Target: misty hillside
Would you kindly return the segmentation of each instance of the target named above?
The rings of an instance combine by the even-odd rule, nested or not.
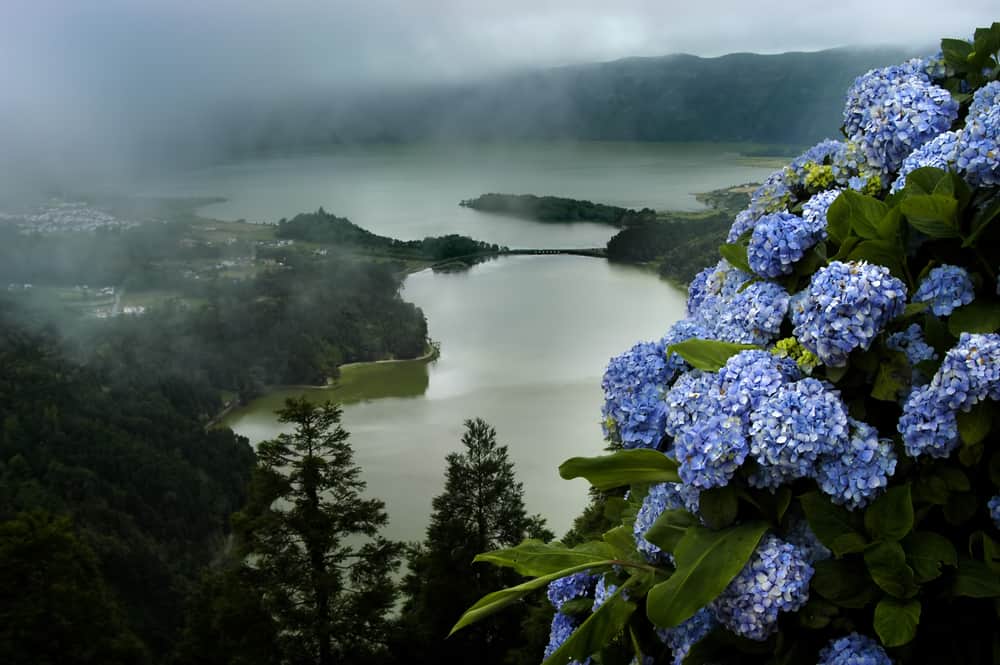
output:
[[[486,82],[394,93],[358,101],[313,101],[307,104],[291,102],[251,118],[248,125],[228,126],[229,149],[239,152],[295,148],[327,143],[443,139],[563,139],[653,141],[736,141],[805,144],[838,134],[844,92],[856,76],[872,68],[898,62],[912,55],[903,49],[837,49],[806,53],[795,52],[775,55],[733,54],[710,59],[687,55],[629,59],[524,73]]]

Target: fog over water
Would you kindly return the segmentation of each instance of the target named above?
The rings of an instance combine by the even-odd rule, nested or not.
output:
[[[492,77],[515,71],[680,52],[711,56],[734,52],[771,53],[852,45],[924,46],[945,35],[964,37],[968,29],[996,18],[992,0],[967,0],[942,11],[940,3],[850,0],[839,3],[718,0],[679,7],[675,3],[632,0],[610,3],[593,0],[508,0],[500,4],[457,0],[373,0],[365,3],[342,0],[260,0],[256,2],[173,0],[9,0],[0,10],[0,192],[38,183],[88,187],[114,175],[220,158],[220,116],[236,136],[245,130],[249,112],[270,119],[253,130],[280,136],[296,126],[320,121],[361,94],[385,94]],[[285,115],[290,106],[299,109],[291,118]]]

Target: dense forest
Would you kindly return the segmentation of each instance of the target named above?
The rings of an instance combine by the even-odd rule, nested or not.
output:
[[[580,221],[607,224],[620,227],[626,224],[630,219],[640,213],[626,208],[561,197],[547,196],[488,193],[475,198],[461,201],[461,206],[480,211],[502,213],[535,221],[559,223]],[[653,211],[641,211],[651,215]]]
[[[25,323],[9,303],[0,302],[0,419],[3,429],[0,445],[0,568],[3,572],[0,632],[0,650],[11,663],[143,662],[168,651],[181,624],[184,598],[203,569],[223,550],[229,533],[228,516],[244,503],[254,455],[247,441],[226,430],[204,430],[204,416],[221,407],[217,393],[187,382],[153,362],[138,368],[125,361],[111,368],[72,361],[63,341],[49,331]],[[23,631],[38,630],[27,647]]]

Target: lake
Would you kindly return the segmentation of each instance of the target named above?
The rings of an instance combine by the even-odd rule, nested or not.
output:
[[[564,196],[624,207],[685,210],[703,209],[693,194],[765,178],[771,170],[756,160],[740,159],[740,153],[758,146],[723,144],[590,143],[436,144],[345,148],[333,153],[243,161],[195,171],[169,183],[157,182],[145,192],[158,195],[226,197],[227,201],[202,208],[203,215],[227,220],[274,221],[321,207],[376,233],[406,240],[455,233],[511,247],[546,247],[579,248],[603,246],[615,229],[599,224],[544,224],[487,214],[458,206],[459,202],[489,192]]]
[[[559,479],[557,465],[570,456],[600,454],[604,446],[600,426],[601,378],[608,359],[639,340],[658,338],[684,313],[684,293],[647,271],[582,256],[513,256],[485,263],[461,273],[420,272],[407,278],[401,295],[425,311],[431,337],[441,345],[440,357],[429,363],[405,363],[349,368],[343,389],[292,392],[345,401],[344,419],[371,495],[385,499],[390,516],[389,538],[422,540],[433,497],[443,486],[446,454],[459,449],[464,419],[482,416],[497,429],[499,442],[509,446],[530,513],[544,513],[556,534],[562,534],[587,503],[587,483]],[[376,232],[406,239],[454,232],[516,247],[601,247],[615,230],[607,226],[542,224],[475,212],[458,206],[458,201],[489,191],[561,195],[626,206],[697,210],[696,192],[765,178],[771,169],[737,160],[739,146],[631,144],[537,145],[514,146],[393,147],[352,150],[342,154],[256,160],[204,170],[158,188],[156,194],[224,196],[230,200],[203,208],[204,215],[228,219],[269,220],[322,206]],[[278,393],[231,414],[226,423],[255,443],[282,431],[272,412],[286,394]]]

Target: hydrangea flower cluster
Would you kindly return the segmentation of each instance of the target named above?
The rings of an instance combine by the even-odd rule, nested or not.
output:
[[[921,327],[917,324],[911,324],[907,329],[894,333],[887,338],[886,344],[887,348],[904,353],[912,366],[927,360],[933,360],[937,358],[937,354],[932,347],[928,345],[924,339]]]
[[[760,408],[750,415],[750,452],[761,467],[750,479],[751,484],[761,487],[777,487],[787,481],[811,475],[821,453],[828,453],[832,456],[840,454],[848,439],[848,421],[846,411],[837,391],[827,389],[819,380],[806,378],[799,381],[781,386],[775,394],[761,403]]]
[[[959,105],[946,90],[916,77],[911,77],[888,88],[885,96],[878,105],[869,108],[867,121],[860,128],[861,144],[869,166],[887,174],[898,170],[907,156],[916,149],[950,128],[958,116]]]
[[[964,173],[967,180],[974,185],[1000,185],[1000,100],[1000,84],[994,82],[976,91],[967,119],[966,125],[961,134],[958,147],[957,165]]]
[[[687,334],[694,337],[700,331],[682,326],[676,326],[665,339],[658,342],[641,342],[625,353],[611,359],[602,382],[605,400],[603,409],[605,436],[616,435],[624,447],[629,448],[657,446],[663,434],[666,409],[662,399],[664,390],[684,361],[674,354],[667,358],[665,342],[674,343]]]
[[[597,577],[586,572],[581,572],[554,580],[547,586],[547,596],[551,604],[557,611],[562,609],[563,605],[570,600],[589,596],[594,590]]]
[[[843,114],[845,135],[852,136],[858,134],[861,129],[870,122],[872,109],[878,108],[894,86],[912,79],[929,83],[931,78],[925,73],[923,64],[915,59],[899,65],[871,70],[857,78],[847,92]]]
[[[897,176],[890,189],[892,193],[898,192],[905,186],[907,176],[914,170],[924,167],[933,167],[941,169],[955,169],[957,162],[960,133],[956,131],[947,131],[940,134],[932,140],[915,150],[904,159]]]
[[[746,233],[753,230],[758,218],[751,210],[747,209],[739,212],[735,217],[727,236],[726,243],[735,243]]]
[[[968,411],[985,398],[1000,399],[1000,335],[963,333],[957,345],[946,353],[941,365],[928,385],[914,389],[906,401],[898,425],[907,454],[915,458],[925,454],[939,458],[948,457],[959,444],[957,411]]]
[[[855,633],[834,640],[820,652],[818,665],[892,665],[892,661],[887,654],[876,641],[866,636]]]
[[[790,304],[794,335],[802,345],[817,355],[824,364],[835,367],[843,366],[850,352],[858,348],[867,350],[876,336],[891,321],[903,313],[906,299],[906,287],[899,279],[892,277],[886,267],[865,263],[834,261],[814,274],[808,288]]]
[[[988,504],[988,508],[991,518],[998,529],[1000,529],[1000,495],[996,495],[989,500]]]
[[[717,375],[697,370],[693,370],[681,375],[666,394],[665,399],[668,411],[665,428],[668,434],[673,437],[677,437],[688,427],[708,415],[716,401],[719,388]]]
[[[689,318],[682,323],[697,332],[690,337],[711,338],[737,343],[758,344],[767,344],[778,335],[781,324],[785,317],[790,300],[786,291],[778,284],[771,282],[751,282],[751,276],[733,267],[726,260],[721,260],[715,267],[704,270],[695,277],[690,286],[687,306]]]
[[[814,572],[803,552],[793,545],[769,534],[764,537],[744,568],[712,604],[716,618],[728,629],[738,635],[758,641],[764,640],[776,630],[779,612],[798,611],[806,604],[809,594],[809,584]]]
[[[561,613],[557,612],[553,619],[550,630],[550,639],[544,650],[544,659],[548,659],[566,641],[581,622],[579,618]],[[567,665],[589,665],[592,659],[588,658],[582,664],[578,661],[573,661]]]
[[[751,413],[759,408],[762,401],[776,394],[783,385],[801,378],[800,371],[794,361],[762,350],[747,350],[732,356],[718,373],[719,397],[719,406],[723,413],[740,418],[745,426],[749,426]]]
[[[804,256],[805,252],[820,240],[820,234],[816,232],[814,227],[801,218],[786,212],[779,212],[766,215],[760,218],[754,228],[747,249],[749,265],[758,275],[767,278],[775,278],[792,272],[794,264]]]
[[[697,420],[683,430],[675,439],[673,453],[679,464],[678,473],[684,484],[701,489],[726,486],[749,452],[743,422],[739,418],[723,415],[712,415]]]
[[[699,312],[700,327],[703,329],[709,325],[708,315],[714,314],[714,325],[709,326],[714,338],[730,342],[752,344],[767,344],[778,336],[790,302],[790,297],[783,287],[773,282],[759,281],[750,283],[727,300],[715,300],[716,307]]]
[[[592,611],[597,611],[619,588],[615,585],[607,582],[603,576],[599,578],[594,591],[594,599],[592,607]]]
[[[637,549],[652,563],[659,562],[664,558],[664,554],[660,548],[645,539],[644,534],[651,527],[665,510],[684,509],[696,514],[698,509],[698,492],[689,487],[676,483],[660,483],[651,486],[637,515],[633,528],[633,533]]]
[[[803,205],[802,216],[812,233],[820,240],[827,238],[827,213],[830,207],[843,190],[838,188],[834,188],[819,192],[808,199]]]
[[[851,433],[847,444],[830,453],[824,454],[817,465],[817,480],[821,488],[836,503],[845,505],[851,510],[863,507],[888,484],[888,479],[895,471],[897,460],[890,440],[880,440],[877,431],[871,425],[849,418]]]
[[[963,268],[947,264],[933,268],[921,282],[917,291],[912,297],[913,302],[929,303],[931,311],[938,316],[948,316],[957,308],[971,303],[974,298],[974,287],[968,272]]]
[[[716,627],[718,623],[710,607],[701,609],[694,615],[676,627],[657,630],[657,635],[668,647],[671,651],[673,665],[681,665],[690,651],[691,647],[702,639]]]

